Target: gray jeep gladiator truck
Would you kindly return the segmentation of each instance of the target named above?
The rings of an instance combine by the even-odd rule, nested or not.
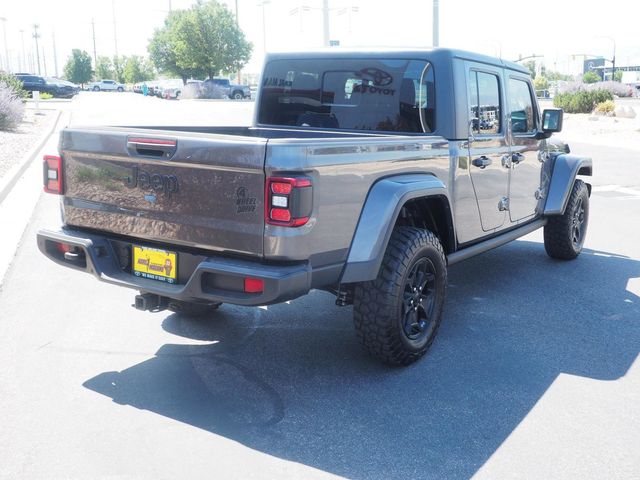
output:
[[[562,110],[551,109],[540,112],[528,71],[518,64],[467,52],[447,49],[417,50],[342,51],[333,49],[302,54],[271,54],[266,59],[252,127],[129,127],[67,128],[60,133],[59,155],[44,157],[45,191],[61,195],[62,229],[37,233],[39,249],[54,262],[95,275],[99,280],[141,291],[135,298],[135,308],[153,311],[166,309],[193,314],[209,312],[223,303],[256,306],[291,300],[317,288],[335,293],[338,305],[352,305],[357,337],[371,355],[388,364],[406,365],[420,358],[432,343],[442,319],[448,266],[544,227],[544,248],[552,258],[573,259],[581,252],[588,223],[590,187],[576,176],[593,174],[591,159],[570,154],[568,146],[549,138],[562,127]]]

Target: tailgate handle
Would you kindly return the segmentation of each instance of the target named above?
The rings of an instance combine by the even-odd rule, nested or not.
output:
[[[174,154],[177,148],[177,141],[172,139],[149,138],[135,137],[129,137],[127,140],[127,149],[132,156],[141,156],[159,158],[171,158]]]

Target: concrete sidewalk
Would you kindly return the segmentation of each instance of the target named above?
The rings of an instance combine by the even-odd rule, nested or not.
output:
[[[39,159],[46,154],[55,154],[57,150],[58,133],[68,122],[69,113],[58,110],[56,119],[51,128],[40,140],[34,148],[28,152],[20,163],[13,167],[11,171],[0,180],[0,217],[2,221],[2,234],[0,238],[0,290],[2,287],[5,275],[12,262],[23,235],[29,223],[36,204],[42,192],[42,165]]]

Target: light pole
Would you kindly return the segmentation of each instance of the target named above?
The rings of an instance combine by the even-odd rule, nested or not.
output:
[[[37,65],[38,75],[41,75],[40,62],[39,52],[38,39],[40,36],[38,32],[39,27],[38,23],[33,25],[34,31],[33,37],[35,40],[36,47],[36,51]]]
[[[439,0],[432,0],[433,2],[433,47],[439,47]]]
[[[0,17],[0,21],[2,21],[3,25],[3,35],[4,41],[6,68],[7,72],[11,71],[9,58],[7,41],[6,36],[6,23],[7,19],[4,17]]]
[[[29,70],[28,66],[27,57],[25,52],[24,37],[24,29],[20,30],[21,37],[22,55],[22,61],[24,68],[23,72]]]
[[[595,38],[601,38],[610,40],[613,44],[613,56],[611,60],[612,64],[612,75],[611,80],[615,82],[615,73],[616,69],[615,65],[616,59],[616,44],[615,39],[609,36],[599,36]]]
[[[269,0],[263,0],[257,5],[262,7],[262,12],[263,34],[263,53],[266,53],[266,21],[265,6],[272,2]]]

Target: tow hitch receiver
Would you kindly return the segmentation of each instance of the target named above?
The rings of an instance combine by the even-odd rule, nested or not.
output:
[[[155,294],[147,293],[136,295],[135,302],[132,306],[139,310],[143,311],[158,312],[162,311],[166,309],[168,305],[168,299]]]

